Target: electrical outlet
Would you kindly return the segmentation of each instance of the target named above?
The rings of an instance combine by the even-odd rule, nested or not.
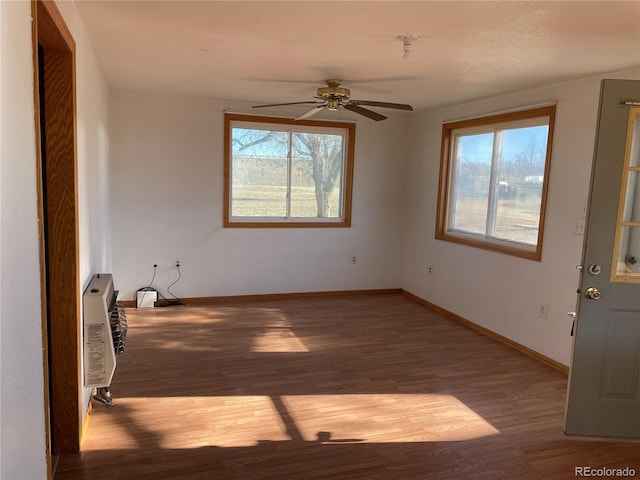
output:
[[[180,260],[176,260],[175,264],[176,268],[179,268],[180,266]]]
[[[356,256],[352,256],[352,260],[351,262],[352,264],[356,264],[357,262],[357,258]]]
[[[427,272],[428,276],[432,276],[433,272],[433,270],[431,266],[428,266]]]

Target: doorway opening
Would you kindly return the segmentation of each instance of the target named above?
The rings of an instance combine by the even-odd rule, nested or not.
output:
[[[77,200],[76,122],[75,99],[75,43],[54,1],[37,1],[32,3],[35,86],[36,128],[38,159],[41,279],[45,412],[49,477],[53,474],[51,455],[74,453],[80,450],[82,427],[81,338],[79,278],[79,254]]]

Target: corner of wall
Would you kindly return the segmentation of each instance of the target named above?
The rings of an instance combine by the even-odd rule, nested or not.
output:
[[[42,323],[40,299],[40,274],[37,205],[32,36],[31,2],[0,2],[0,264],[0,403],[0,478],[10,480],[28,478],[46,478],[47,466],[46,459],[42,341]]]
[[[579,281],[575,267],[582,259],[582,236],[575,235],[571,226],[588,194],[596,124],[600,80],[605,77],[640,78],[640,69],[541,87],[521,92],[420,113],[412,120],[412,129],[421,133],[413,136],[408,155],[405,183],[405,201],[404,246],[401,287],[432,303],[565,365],[570,364],[571,344],[571,322],[565,312],[575,309],[575,290]],[[541,263],[435,240],[435,216],[437,201],[442,123],[453,118],[471,117],[546,102],[552,99],[557,100],[556,119],[542,257]],[[548,318],[539,318],[539,303],[548,304]],[[427,273],[427,266],[432,266],[432,276]]]

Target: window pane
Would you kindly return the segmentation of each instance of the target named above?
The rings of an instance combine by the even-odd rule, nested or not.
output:
[[[544,214],[541,210],[545,202],[547,180],[544,176],[549,167],[547,162],[551,155],[550,147],[556,106],[547,106],[443,123],[443,139],[436,225],[436,239],[540,261],[542,250],[542,239],[538,236],[544,222]]]
[[[483,133],[485,134],[461,136],[457,138],[454,163],[455,169],[453,174],[452,207],[449,225],[449,229],[485,235],[486,228],[493,140],[493,133]]]
[[[351,196],[352,191],[355,124],[350,123],[307,120],[303,121],[225,113],[225,131],[229,133],[224,138],[224,227],[283,228],[351,227]]]
[[[637,281],[640,277],[640,227],[622,227],[620,239],[620,243],[616,270],[616,276],[627,281]]]
[[[623,221],[630,222],[640,222],[640,177],[639,172],[630,170],[628,173],[628,178],[625,203],[623,213]]]
[[[640,167],[640,113],[635,115],[634,116],[633,121],[634,123],[633,128],[631,148],[629,154],[630,156],[628,162],[629,167]]]
[[[287,132],[234,128],[232,132],[232,188],[231,215],[235,217],[286,217],[286,210],[287,176],[288,172],[287,163],[288,136]]]
[[[292,142],[293,149],[292,158],[291,203],[291,217],[341,218],[341,193],[343,180],[344,144],[342,135],[293,132]]]
[[[501,155],[496,167],[495,198],[496,207],[493,234],[497,238],[535,245],[537,241],[539,225],[548,133],[548,125],[504,130],[502,136]]]
[[[640,173],[637,169],[639,156],[638,149],[640,134],[639,122],[640,118],[640,109],[633,108],[631,112],[628,133],[631,137],[625,156],[625,171],[626,191],[624,197],[621,192],[619,211],[623,214],[617,223],[616,240],[616,246],[614,257],[612,281],[631,282],[638,283],[640,280]]]

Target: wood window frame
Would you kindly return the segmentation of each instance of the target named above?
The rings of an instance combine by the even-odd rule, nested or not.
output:
[[[247,115],[243,114],[224,113],[224,151],[223,228],[343,228],[351,226],[351,216],[356,129],[355,123],[311,120],[296,120],[285,118]],[[347,129],[347,138],[344,165],[344,178],[342,198],[343,207],[342,218],[338,221],[283,221],[276,219],[272,221],[239,221],[231,218],[231,136],[232,122],[253,122],[257,124],[288,125]]]
[[[527,109],[451,122],[443,122],[440,161],[439,184],[437,202],[435,239],[440,240],[541,262],[549,178],[555,119],[556,105],[550,105],[542,107]],[[458,129],[488,126],[513,122],[520,120],[536,118],[540,117],[549,117],[549,126],[542,188],[537,242],[533,250],[521,248],[519,243],[506,240],[500,243],[486,240],[482,237],[452,235],[448,230],[448,224],[449,206],[451,191],[453,132]]]

